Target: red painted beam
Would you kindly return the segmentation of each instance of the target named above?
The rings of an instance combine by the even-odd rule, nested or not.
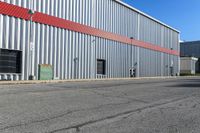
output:
[[[178,51],[173,50],[165,48],[149,43],[137,40],[131,39],[125,36],[120,35],[109,32],[108,32],[95,28],[85,25],[74,22],[56,17],[45,14],[39,12],[35,12],[35,13],[33,16],[33,21],[39,23],[48,25],[52,26],[69,30],[81,33],[99,37],[115,41],[128,44],[132,44],[132,45],[148,49],[161,52],[178,56],[180,55]],[[0,2],[0,14],[6,15],[10,16],[27,20],[30,20],[30,16],[28,13],[28,9],[14,5],[3,2]]]

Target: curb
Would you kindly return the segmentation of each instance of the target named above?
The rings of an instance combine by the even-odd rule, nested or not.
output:
[[[78,79],[62,80],[28,80],[24,81],[26,80],[12,81],[0,81],[0,85],[14,85],[19,84],[17,85],[22,84],[41,84],[56,83],[74,82],[84,82],[99,81],[110,81],[125,80],[146,80],[150,79],[148,80],[153,79],[170,79],[179,78],[175,76],[176,77],[149,77],[133,78],[112,78],[96,79]]]

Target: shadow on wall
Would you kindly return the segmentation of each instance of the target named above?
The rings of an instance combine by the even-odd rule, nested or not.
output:
[[[191,87],[200,88],[200,79],[183,79],[184,83],[183,82],[179,83],[176,84],[178,85],[169,86],[172,87],[184,87],[191,88],[189,87],[193,88]]]

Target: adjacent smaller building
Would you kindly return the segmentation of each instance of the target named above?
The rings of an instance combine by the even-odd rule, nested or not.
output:
[[[199,61],[200,57],[200,41],[190,41],[188,42],[184,42],[180,43],[180,47],[181,57],[193,57],[198,58],[198,60],[195,65],[196,69],[195,67],[196,72],[200,73],[200,59]]]
[[[193,68],[195,71],[195,73],[200,73],[200,41],[191,41],[187,42],[184,42],[180,43],[180,50],[181,62],[185,62],[183,63],[181,63],[181,69],[183,69],[184,67],[184,69],[189,66],[190,66],[191,61],[192,62],[194,63],[195,61],[195,66],[194,64],[195,69]],[[186,63],[186,62],[188,62],[187,66],[182,66],[187,64]],[[180,70],[183,72],[184,72],[184,70]]]
[[[198,58],[192,57],[181,57],[180,73],[183,74],[196,74],[196,64],[198,60]]]

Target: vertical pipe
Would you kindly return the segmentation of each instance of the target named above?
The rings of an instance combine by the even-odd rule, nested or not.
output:
[[[91,54],[91,74],[90,72],[91,78],[95,78],[96,76],[96,66],[95,68],[96,64],[95,66],[96,62],[95,52],[96,42],[96,38],[92,36],[91,39],[91,52],[90,50]],[[93,0],[92,1],[92,12],[91,16],[92,14],[91,21],[91,26],[94,27],[95,27],[96,19],[96,14],[95,16],[96,12],[96,2]]]
[[[140,77],[140,49],[141,48],[137,47],[137,70],[136,71],[137,77]],[[138,29],[137,34],[138,32],[137,39],[140,40],[140,14],[138,14],[138,26],[137,27]]]
[[[3,15],[0,14],[0,48],[4,47],[3,46],[3,17],[4,19]]]
[[[30,17],[30,21],[29,28],[30,29],[29,32],[29,62],[28,60],[29,64],[29,68],[30,67],[28,72],[29,74],[29,80],[34,80],[34,69],[33,65],[34,63],[33,59],[34,51],[33,34],[33,23],[32,18],[34,13],[33,10],[33,0],[30,0],[30,4],[29,2],[30,8],[29,13]]]

